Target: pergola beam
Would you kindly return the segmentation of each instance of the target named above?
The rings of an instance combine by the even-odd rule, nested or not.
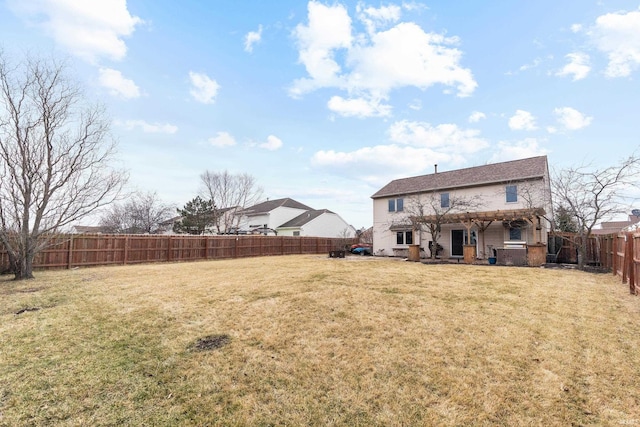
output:
[[[430,223],[451,224],[460,223],[464,224],[472,222],[475,223],[499,221],[508,221],[525,220],[532,222],[536,219],[546,214],[543,208],[533,208],[531,209],[524,209],[502,210],[474,212],[470,212],[450,213],[439,217],[435,215],[430,215],[419,217],[414,217],[413,220],[418,223]]]

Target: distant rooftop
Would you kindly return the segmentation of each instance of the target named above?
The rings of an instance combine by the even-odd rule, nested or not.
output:
[[[333,213],[332,211],[325,209],[319,210],[311,210],[307,211],[287,222],[279,226],[278,228],[291,228],[300,227],[310,222],[321,215],[325,213]]]
[[[290,198],[284,198],[282,199],[270,200],[260,203],[248,208],[244,209],[241,213],[249,216],[262,214],[270,212],[275,209],[279,207],[285,207],[299,209],[307,211],[308,210],[313,210],[312,208],[294,200]]]

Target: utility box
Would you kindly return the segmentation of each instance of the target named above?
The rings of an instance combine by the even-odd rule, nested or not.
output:
[[[527,252],[526,248],[496,248],[497,258],[497,264],[507,266],[527,266]]]

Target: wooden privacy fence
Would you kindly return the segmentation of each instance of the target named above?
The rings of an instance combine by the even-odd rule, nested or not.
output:
[[[106,265],[119,265],[143,263],[186,261],[279,255],[308,254],[320,254],[343,248],[345,244],[354,243],[349,239],[335,238],[273,236],[252,235],[248,236],[227,235],[223,236],[149,235],[126,235],[87,234],[83,235],[61,235],[51,240],[51,244],[37,255],[34,264],[34,268],[41,269],[67,268]],[[8,271],[9,261],[5,251],[0,248],[0,271]]]
[[[610,269],[613,274],[620,276],[623,283],[628,283],[631,294],[638,295],[637,282],[640,276],[640,233],[627,232],[618,234],[597,236],[591,239],[588,246],[588,252],[592,254],[594,260],[602,267]]]

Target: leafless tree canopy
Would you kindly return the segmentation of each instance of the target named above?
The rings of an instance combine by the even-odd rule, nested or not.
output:
[[[427,195],[411,197],[405,209],[414,230],[420,230],[425,229],[431,238],[433,247],[437,248],[438,241],[441,235],[441,227],[445,222],[447,215],[472,210],[477,210],[482,206],[482,202],[478,196],[461,196],[450,193],[447,206],[442,206],[441,199],[441,193],[437,192],[426,194]],[[431,250],[431,257],[435,258],[436,254],[436,250]]]
[[[17,279],[32,277],[32,261],[37,252],[47,245],[46,236],[56,232],[113,200],[126,180],[126,174],[111,167],[114,153],[114,144],[109,133],[109,122],[102,107],[97,105],[87,105],[80,87],[67,77],[65,65],[54,61],[29,58],[22,63],[13,66],[0,51],[0,240],[7,251]]]
[[[202,194],[203,198],[213,201],[217,213],[216,218],[216,227],[218,233],[228,232],[239,225],[240,216],[234,215],[224,215],[223,211],[229,208],[245,208],[253,205],[259,202],[262,197],[263,191],[257,184],[256,179],[252,176],[248,174],[232,174],[227,171],[219,172],[214,172],[206,170],[200,177],[203,187]]]
[[[158,197],[156,192],[150,192],[146,193],[135,193],[127,202],[112,205],[108,211],[102,217],[100,223],[101,227],[107,232],[114,233],[129,233],[156,234],[162,230],[162,223],[172,218],[176,211],[175,206],[163,203]]]
[[[586,165],[572,167],[555,172],[552,181],[552,189],[555,202],[563,207],[568,218],[572,220],[577,228],[579,238],[578,255],[579,266],[584,267],[587,240],[590,236],[595,225],[603,221],[611,220],[617,215],[629,212],[630,195],[637,190],[640,183],[640,158],[633,154],[617,165],[599,169]]]

